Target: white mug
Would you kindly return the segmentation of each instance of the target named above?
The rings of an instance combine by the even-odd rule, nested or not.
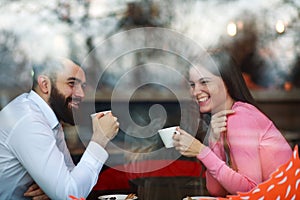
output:
[[[173,142],[173,138],[172,138],[174,134],[179,134],[178,130],[177,132],[176,130],[177,126],[173,126],[175,127],[171,127],[158,130],[158,132],[166,148],[170,148],[174,147]]]
[[[103,113],[105,115],[110,112],[112,111],[110,110],[105,110],[107,111],[102,111],[94,113],[90,115],[92,119],[94,117],[99,113]]]

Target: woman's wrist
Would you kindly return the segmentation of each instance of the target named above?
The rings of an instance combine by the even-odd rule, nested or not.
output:
[[[198,153],[198,155],[202,153],[202,152],[205,148],[206,146],[205,145],[201,143]]]
[[[199,150],[199,154],[196,156],[201,162],[202,160],[202,159],[206,157],[211,151],[211,149],[205,145],[203,145],[200,151]]]

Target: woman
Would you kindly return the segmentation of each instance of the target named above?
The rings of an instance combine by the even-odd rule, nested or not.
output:
[[[267,180],[272,172],[283,163],[287,162],[292,154],[292,150],[288,143],[271,121],[255,106],[255,103],[247,87],[240,71],[228,54],[224,52],[220,51],[205,57],[201,58],[200,65],[192,67],[189,71],[190,86],[191,94],[198,104],[201,115],[211,115],[210,125],[206,137],[208,146],[205,145],[190,134],[178,127],[179,134],[173,136],[175,148],[184,156],[192,157],[196,157],[204,164],[207,169],[206,174],[206,182],[209,193],[213,196],[225,196],[228,194],[235,194],[238,192],[245,192],[250,190],[258,184]]]

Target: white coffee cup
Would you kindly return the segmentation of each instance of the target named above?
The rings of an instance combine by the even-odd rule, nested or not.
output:
[[[172,138],[174,134],[179,134],[178,130],[177,132],[176,130],[177,126],[173,126],[175,127],[171,127],[158,130],[158,132],[166,148],[170,148],[174,147],[173,142],[173,138]]]
[[[102,111],[94,113],[90,115],[92,119],[94,117],[99,113],[103,113],[105,115],[110,112],[112,111],[110,110],[105,110],[107,111]]]

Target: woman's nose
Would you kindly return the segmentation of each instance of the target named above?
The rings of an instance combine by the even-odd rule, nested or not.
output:
[[[192,95],[195,96],[196,96],[202,93],[202,91],[203,87],[202,87],[198,84],[196,84],[194,88],[192,90]]]

